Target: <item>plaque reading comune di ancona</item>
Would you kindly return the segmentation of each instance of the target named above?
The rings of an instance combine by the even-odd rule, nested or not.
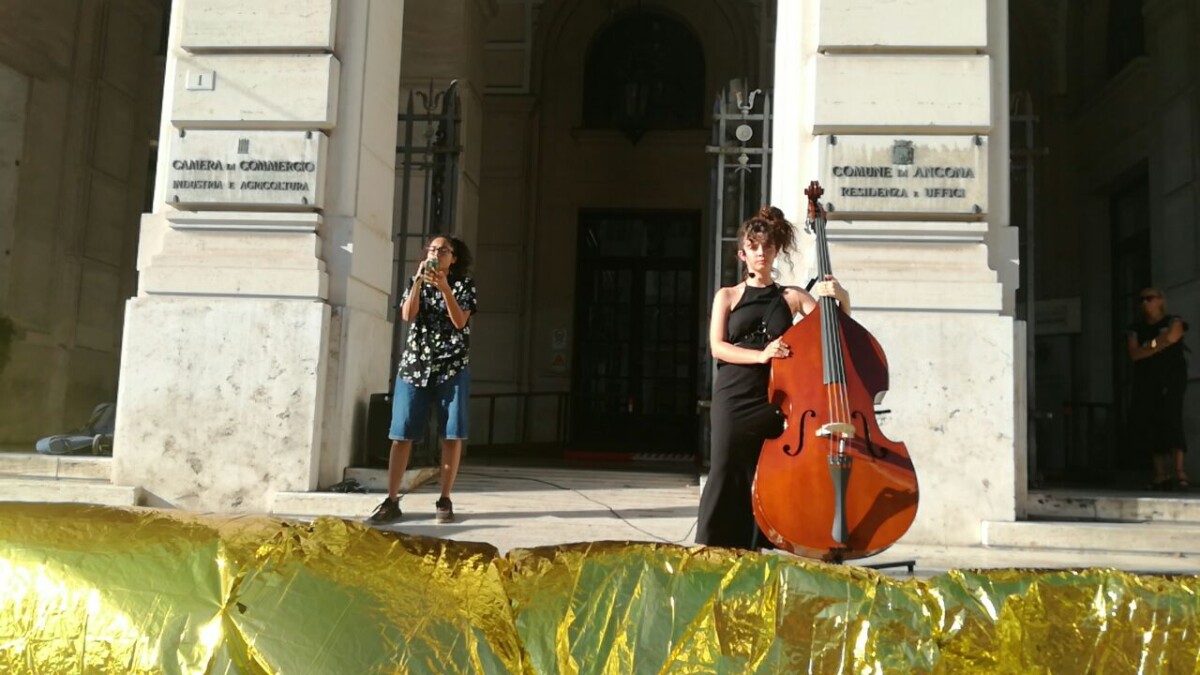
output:
[[[831,135],[819,138],[822,152],[822,183],[826,188],[824,198],[831,217],[849,214],[917,214],[978,216],[987,212],[987,138],[980,136],[912,136],[906,137],[851,135]]]

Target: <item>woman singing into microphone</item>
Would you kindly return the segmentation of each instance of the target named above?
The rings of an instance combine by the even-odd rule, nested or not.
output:
[[[720,288],[715,294],[711,312],[709,342],[718,370],[712,394],[710,471],[700,501],[696,543],[749,549],[770,542],[758,533],[752,509],[751,492],[761,446],[772,425],[783,423],[776,410],[767,401],[771,359],[787,358],[791,352],[780,336],[791,326],[797,316],[807,316],[817,304],[815,297],[801,288],[779,286],[772,279],[773,264],[779,252],[787,257],[796,247],[794,228],[777,207],[765,206],[740,226],[738,258],[746,265],[747,277],[736,286]],[[816,296],[834,296],[844,312],[850,312],[849,295],[831,275],[813,287]]]

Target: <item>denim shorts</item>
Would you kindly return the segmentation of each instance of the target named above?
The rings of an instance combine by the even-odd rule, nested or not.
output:
[[[437,430],[440,437],[449,440],[467,439],[469,427],[469,413],[468,409],[470,382],[469,369],[465,368],[443,382],[419,388],[400,377],[396,379],[393,398],[393,410],[389,438],[398,441],[420,441],[424,439],[431,407],[435,402],[437,407]]]

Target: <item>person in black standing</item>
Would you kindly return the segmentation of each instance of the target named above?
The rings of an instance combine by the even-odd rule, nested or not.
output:
[[[746,265],[747,275],[740,284],[719,289],[714,296],[710,320],[709,343],[718,365],[711,406],[711,454],[709,474],[700,499],[696,543],[748,549],[771,545],[756,527],[751,500],[752,485],[763,440],[781,431],[782,417],[767,400],[771,359],[790,357],[790,347],[780,338],[798,316],[807,316],[818,303],[813,295],[802,289],[777,285],[772,278],[773,263],[780,252],[787,257],[796,245],[794,227],[777,207],[765,206],[739,228],[740,248],[736,256]],[[813,287],[815,295],[836,297],[843,311],[849,313],[849,295],[831,275]]]
[[[1154,473],[1152,488],[1162,490],[1174,488],[1186,490],[1190,485],[1184,462],[1186,450],[1183,426],[1183,402],[1187,379],[1187,365],[1182,342],[1187,325],[1180,317],[1166,313],[1166,295],[1158,288],[1144,288],[1139,295],[1141,318],[1129,326],[1127,333],[1127,350],[1133,363],[1132,390],[1129,423],[1132,443],[1151,455]]]

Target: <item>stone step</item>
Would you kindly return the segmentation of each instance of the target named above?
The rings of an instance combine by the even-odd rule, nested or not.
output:
[[[1200,556],[1157,554],[1122,551],[1071,550],[1040,547],[1032,548],[1010,548],[975,546],[906,545],[903,540],[877,556],[853,563],[871,566],[887,566],[882,571],[893,576],[904,577],[907,571],[897,563],[913,561],[915,576],[925,578],[957,569],[1073,569],[1096,568],[1116,569],[1145,574],[1200,574]]]
[[[383,469],[359,468],[348,468],[343,471],[344,478],[356,480],[363,486],[370,490],[380,492],[387,491],[387,471]],[[437,479],[441,470],[437,467],[422,467],[407,470],[402,480],[400,490],[405,493],[413,491],[420,486]]]
[[[0,476],[11,476],[49,478],[86,479],[108,481],[111,475],[112,457],[84,455],[56,456],[42,455],[35,452],[7,452],[0,452]]]
[[[1200,525],[1200,492],[1114,492],[1099,490],[1067,489],[1031,490],[1027,502],[1027,517],[1031,519],[1104,521],[1119,522],[1152,522],[1195,523]]]
[[[91,504],[110,506],[136,506],[142,504],[143,496],[141,488],[121,486],[114,486],[106,480],[102,481],[82,479],[64,479],[28,477],[12,477],[0,476],[0,501],[21,502],[57,502]]]
[[[297,492],[277,492],[273,494],[270,512],[276,515],[304,518],[320,516],[331,516],[355,520],[364,518],[372,512],[381,501],[387,488],[387,472],[383,469],[349,468],[344,471],[345,479],[354,479],[371,493]],[[400,489],[402,494],[413,492],[423,485],[436,480],[441,470],[436,467],[423,467],[408,470],[402,479]]]
[[[378,492],[366,493],[294,492],[280,492],[274,493],[270,510],[270,514],[291,518],[306,519],[325,516],[358,521],[368,517],[381,502],[384,495]],[[407,507],[407,503],[402,503],[402,507]]]
[[[998,548],[1114,552],[1184,556],[1200,556],[1200,524],[1152,522],[1132,523],[1069,522],[1063,521],[1022,521],[1018,522],[984,521],[982,529],[983,546]]]

